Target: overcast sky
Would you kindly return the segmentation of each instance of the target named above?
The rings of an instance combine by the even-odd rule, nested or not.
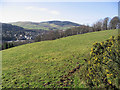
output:
[[[106,17],[110,17],[111,18],[118,15],[118,0],[106,0],[106,2],[87,2],[88,1],[90,0],[86,0],[86,2],[58,2],[53,2],[56,0],[54,0],[51,2],[41,2],[37,0],[33,0],[35,1],[33,3],[32,0],[28,0],[30,1],[28,3],[27,0],[23,0],[27,2],[23,2],[22,0],[18,0],[22,2],[18,2],[15,0],[2,0],[2,2],[0,4],[0,22],[4,22],[5,23],[9,22],[24,21],[29,21],[38,22],[54,20],[68,21],[72,21],[81,24],[88,24],[90,25],[100,19],[102,19]],[[91,0],[93,1],[95,0]]]

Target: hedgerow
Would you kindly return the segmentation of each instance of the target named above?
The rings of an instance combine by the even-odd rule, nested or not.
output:
[[[94,88],[92,87],[99,88],[116,88],[114,89],[120,88],[120,59],[120,35],[119,35],[115,37],[113,36],[112,36],[107,40],[103,42],[99,43],[94,43],[92,49],[91,47],[90,58],[87,62],[86,68],[84,70],[85,74],[84,72],[84,79],[86,79],[86,82],[88,86]]]

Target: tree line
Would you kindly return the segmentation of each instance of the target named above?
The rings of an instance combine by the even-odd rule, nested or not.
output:
[[[117,16],[113,17],[110,21],[110,19],[111,18],[107,17],[102,20],[100,20],[93,24],[93,26],[92,26],[95,31],[107,30],[114,29],[119,29],[120,27],[120,18]]]
[[[14,42],[16,41],[8,42],[3,42],[1,46],[0,44],[0,50],[2,50],[14,47],[21,45],[28,44],[29,43],[33,43],[35,41],[31,40],[24,40],[22,41],[18,41]]]
[[[115,29],[119,29],[120,27],[120,18],[117,16],[113,17],[110,21],[110,19],[111,18],[107,17],[102,20],[100,20],[96,22],[91,26],[87,25],[88,26],[84,25],[79,25],[81,26],[71,28],[66,30],[62,30],[50,31],[46,33],[43,33],[39,35],[35,38],[35,42],[43,41],[48,40],[52,40],[59,39],[60,38],[74,35],[87,33],[90,32],[100,31],[105,30]]]

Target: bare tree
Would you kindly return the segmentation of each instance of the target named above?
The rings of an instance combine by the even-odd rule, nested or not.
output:
[[[117,29],[118,26],[120,22],[120,18],[117,16],[116,16],[112,18],[109,24],[109,28],[112,29]]]
[[[94,24],[93,25],[94,31],[101,31],[102,29],[103,22],[104,21],[100,20],[98,21]]]
[[[107,18],[104,18],[102,28],[104,30],[108,30],[108,25],[109,17],[105,17]]]

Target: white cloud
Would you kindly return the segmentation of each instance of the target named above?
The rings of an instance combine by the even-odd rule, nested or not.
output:
[[[51,10],[47,8],[42,8],[30,6],[29,6],[24,9],[28,10],[32,10],[45,12],[53,15],[60,15],[60,12],[56,10]]]
[[[58,11],[53,10],[49,12],[54,15],[59,15],[61,13]]]
[[[24,9],[28,10],[32,10],[43,11],[47,11],[49,9],[45,8],[40,8],[32,6],[29,6]]]
[[[45,8],[38,8],[38,10],[43,11],[47,11],[49,9]]]
[[[28,7],[27,7],[24,9],[30,10],[34,8],[35,7],[30,6]]]

